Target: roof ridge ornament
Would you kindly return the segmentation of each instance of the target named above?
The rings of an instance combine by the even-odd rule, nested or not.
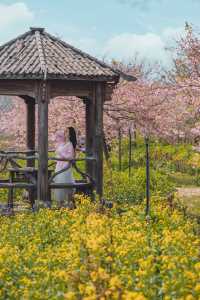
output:
[[[43,74],[44,72],[44,78],[42,79],[46,80],[47,78],[47,68],[46,64],[45,55],[42,43],[40,34],[41,32],[37,30],[34,31],[36,42],[36,43],[38,51],[40,63]]]
[[[45,28],[39,27],[30,27],[30,31],[32,32],[36,32],[37,31],[41,33],[43,33],[45,30]]]

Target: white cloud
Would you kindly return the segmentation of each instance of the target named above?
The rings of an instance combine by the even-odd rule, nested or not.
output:
[[[123,33],[115,36],[108,40],[105,45],[103,51],[106,56],[110,58],[123,59],[125,60],[133,58],[137,54],[140,58],[145,58],[151,61],[159,61],[166,65],[170,63],[170,54],[164,49],[168,46],[175,40],[183,34],[183,28],[166,28],[159,34],[150,32],[145,34]]]
[[[164,44],[160,36],[157,35],[152,33],[147,33],[143,35],[129,33],[125,33],[114,37],[109,40],[106,45],[104,50],[107,54],[109,57],[113,55],[116,56],[120,56],[124,58],[128,59],[134,56],[135,52],[143,57],[148,57],[152,59],[157,59],[163,56],[164,46]]]
[[[163,30],[162,35],[163,39],[171,41],[169,40],[176,40],[180,38],[180,36],[183,36],[185,34],[184,27],[179,27],[175,28],[171,27],[168,27]]]
[[[72,39],[66,38],[69,43],[86,52],[105,60],[114,59],[125,61],[131,60],[136,56],[143,59],[143,58],[151,62],[158,61],[162,64],[166,66],[170,66],[171,60],[171,53],[165,49],[173,45],[175,40],[179,40],[181,36],[184,36],[184,27],[166,27],[159,33],[154,32],[153,28],[148,30],[145,34],[138,34],[130,32],[126,32],[119,34],[115,35],[109,39],[99,41],[95,35],[91,34],[92,37],[70,38]]]
[[[0,27],[1,29],[4,28],[9,25],[12,25],[19,22],[21,23],[25,21],[28,21],[33,19],[33,14],[24,2],[18,2],[13,4],[8,5],[4,4],[0,4]]]

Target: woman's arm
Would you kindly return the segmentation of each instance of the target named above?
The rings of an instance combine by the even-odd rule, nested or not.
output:
[[[70,160],[74,159],[74,151],[73,147],[71,143],[68,144],[61,148],[63,149],[60,150],[60,154],[59,152],[61,158],[69,159]]]

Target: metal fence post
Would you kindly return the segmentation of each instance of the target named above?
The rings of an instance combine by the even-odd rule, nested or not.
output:
[[[146,215],[148,216],[150,213],[150,172],[149,155],[149,138],[147,137],[145,137],[145,141],[146,157]]]

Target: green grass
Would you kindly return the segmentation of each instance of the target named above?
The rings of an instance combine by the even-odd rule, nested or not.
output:
[[[195,176],[193,176],[187,173],[177,172],[170,174],[170,177],[176,185],[178,187],[193,187],[197,186],[196,181],[196,180]]]

